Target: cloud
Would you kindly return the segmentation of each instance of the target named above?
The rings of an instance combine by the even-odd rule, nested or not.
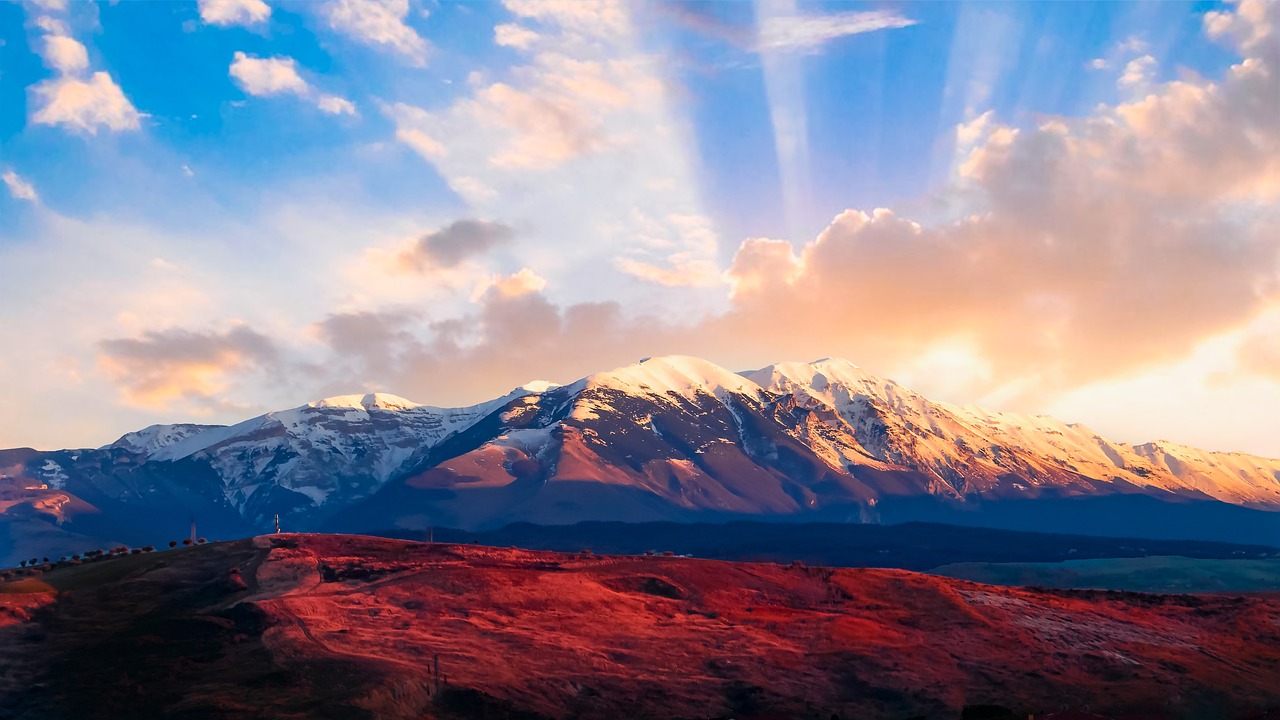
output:
[[[435,130],[436,122],[432,114],[422,109],[403,103],[396,103],[382,106],[384,114],[393,121],[396,127],[395,139],[408,146],[425,159],[431,161],[442,159],[447,155],[447,149],[431,135]]]
[[[271,7],[262,0],[198,0],[198,8],[201,19],[208,24],[222,26],[230,26],[237,25],[250,26],[268,21],[271,15]]]
[[[429,49],[428,43],[403,21],[409,10],[409,0],[336,0],[328,6],[328,18],[331,27],[365,44],[386,47],[403,56],[415,65],[425,65]]]
[[[573,36],[616,37],[630,33],[629,20],[624,3],[617,0],[505,0],[503,4],[509,12],[520,18],[534,20],[560,29]]]
[[[32,88],[38,109],[31,118],[34,123],[49,125],[63,125],[94,135],[100,127],[114,131],[137,130],[141,116],[116,83],[104,72],[94,72],[87,81],[68,76],[45,81]]]
[[[419,270],[438,268],[454,268],[465,260],[485,254],[495,247],[510,242],[515,234],[512,228],[500,223],[467,219],[456,221],[437,231],[422,236],[410,250],[400,255],[403,267]]]
[[[229,74],[243,90],[251,95],[262,97],[286,94],[309,100],[323,112],[336,115],[341,114],[355,115],[356,111],[355,105],[347,99],[333,95],[318,93],[299,73],[297,63],[293,58],[282,56],[260,58],[236,51],[229,69]]]
[[[761,52],[777,51],[788,52],[814,52],[829,42],[844,37],[881,30],[908,27],[914,25],[915,21],[889,11],[855,11],[822,15],[769,15],[763,18],[758,29],[756,49]]]
[[[507,275],[495,275],[477,289],[476,296],[480,297],[491,295],[505,299],[509,299],[541,292],[547,286],[547,281],[531,269],[526,267],[514,273]]]
[[[44,37],[44,42],[42,56],[49,67],[63,74],[75,74],[87,69],[89,65],[88,55],[85,46],[71,37],[60,35],[51,34]]]
[[[1127,63],[1122,74],[1116,82],[1121,88],[1139,91],[1147,89],[1154,78],[1157,62],[1151,55],[1144,55],[1131,60]]]
[[[635,244],[631,251],[634,256],[619,257],[615,262],[616,266],[625,273],[653,283],[673,287],[708,287],[723,284],[722,275],[714,260],[718,246],[718,238],[709,220],[704,216],[693,214],[669,214],[659,221],[634,211],[631,220],[635,237]]]
[[[99,365],[118,386],[125,403],[134,407],[156,410],[168,409],[177,401],[218,402],[231,388],[237,374],[272,366],[278,359],[278,350],[271,340],[246,326],[237,326],[227,331],[202,333],[179,329],[147,332],[136,338],[109,339],[99,343]]]
[[[307,82],[298,74],[296,62],[293,58],[285,57],[259,58],[237,51],[234,55],[229,71],[230,75],[244,91],[256,96],[268,96],[282,94],[307,95],[312,90]]]
[[[356,115],[356,108],[353,102],[341,97],[332,95],[321,95],[317,100],[317,107],[322,111],[329,114],[339,115],[343,114],[350,115]]]
[[[33,202],[38,202],[38,197],[37,192],[32,184],[20,176],[14,170],[9,170],[0,175],[11,196],[15,199]]]
[[[540,36],[535,32],[518,24],[508,23],[495,26],[494,31],[494,41],[496,45],[521,49],[529,49]]]
[[[415,392],[451,393],[428,376],[463,377],[492,389],[513,380],[513,365],[528,375],[570,380],[575,372],[648,354],[683,351],[743,363],[843,354],[872,369],[963,401],[986,401],[1013,409],[1042,409],[1057,393],[1178,362],[1202,342],[1238,327],[1280,302],[1280,217],[1273,211],[1280,194],[1280,129],[1271,110],[1280,104],[1280,75],[1264,60],[1280,35],[1234,26],[1226,37],[1256,51],[1229,69],[1220,81],[1186,80],[1151,85],[1147,95],[1076,118],[1041,118],[1017,128],[986,114],[956,131],[966,155],[948,192],[960,196],[967,215],[926,225],[888,209],[843,211],[818,237],[802,244],[758,238],[741,243],[727,272],[728,308],[697,321],[629,316],[613,303],[555,303],[540,290],[504,299],[485,293],[475,314],[413,328],[415,344],[397,378]],[[642,211],[624,223],[637,255],[622,254],[621,269],[659,282],[681,278],[680,248],[663,214]],[[1273,358],[1272,334],[1242,350],[1251,367],[1267,367]],[[574,355],[589,347],[589,359]]]
[[[558,291],[586,297],[591,293],[646,292],[645,283],[703,287],[715,285],[717,240],[701,207],[687,129],[675,103],[663,59],[633,49],[641,46],[625,2],[505,2],[518,23],[541,38],[521,55],[521,62],[494,80],[476,73],[465,93],[445,107],[427,109],[403,103],[382,106],[383,113],[396,125],[395,138],[431,163],[474,213],[521,227],[544,254],[535,265]],[[700,232],[670,221],[674,217],[697,218],[707,229]],[[512,30],[495,30],[503,41],[516,37]]]

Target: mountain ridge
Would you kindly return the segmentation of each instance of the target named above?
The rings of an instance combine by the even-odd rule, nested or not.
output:
[[[938,402],[839,358],[777,364],[739,373],[690,356],[664,356],[586,376],[568,385],[532,382],[500,397],[463,408],[438,408],[386,393],[341,395],[261,415],[231,426],[157,425],[130,433],[99,449],[0,452],[0,476],[7,484],[0,516],[47,521],[58,529],[109,525],[122,508],[138,522],[175,522],[172,517],[224,518],[228,531],[262,530],[279,514],[290,527],[360,530],[423,526],[494,527],[507,522],[567,523],[588,520],[648,521],[694,517],[749,517],[877,522],[887,509],[926,500],[978,514],[999,503],[1047,504],[1051,500],[1142,495],[1173,503],[1216,502],[1267,511],[1280,510],[1280,461],[1238,453],[1211,452],[1159,440],[1135,445],[1110,441],[1081,424]]]

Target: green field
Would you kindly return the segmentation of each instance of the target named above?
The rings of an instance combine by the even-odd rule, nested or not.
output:
[[[1006,586],[1036,586],[1060,588],[1087,588],[1169,593],[1221,592],[1257,592],[1280,591],[1280,559],[1198,559],[1175,556],[1157,556],[1140,558],[1087,559],[1050,563],[957,563],[934,568],[931,573],[959,579]]]

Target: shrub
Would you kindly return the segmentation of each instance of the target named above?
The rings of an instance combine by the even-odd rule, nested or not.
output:
[[[205,544],[209,541],[205,538],[201,537],[197,539],[197,544]]]
[[[149,545],[142,548],[141,547],[142,552],[146,553],[150,553],[154,551],[155,547],[151,545]]]
[[[174,548],[178,545],[178,541],[169,541],[168,545],[170,548]]]
[[[187,539],[183,539],[182,543],[184,546],[188,546],[192,545],[192,540],[189,538],[185,538]]]
[[[140,548],[132,548],[134,549],[130,550],[130,554],[135,555],[140,554],[144,551]]]
[[[25,560],[20,560],[20,567],[21,567],[25,568],[27,564],[27,561]]]

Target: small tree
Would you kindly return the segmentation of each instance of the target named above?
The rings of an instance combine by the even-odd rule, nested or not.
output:
[[[50,561],[51,560],[47,557],[43,557],[42,562],[45,563],[49,563]]]
[[[25,560],[20,560],[20,567],[21,567],[25,568],[27,564],[27,561]]]
[[[174,548],[178,545],[178,541],[169,541],[168,545],[170,548]]]
[[[188,546],[192,545],[192,540],[189,538],[187,538],[182,541],[183,546]]]
[[[199,537],[197,541],[198,544],[205,544],[209,541],[205,538],[203,537]]]
[[[154,551],[155,547],[151,545],[148,545],[141,548],[142,552],[146,553],[150,553]]]

